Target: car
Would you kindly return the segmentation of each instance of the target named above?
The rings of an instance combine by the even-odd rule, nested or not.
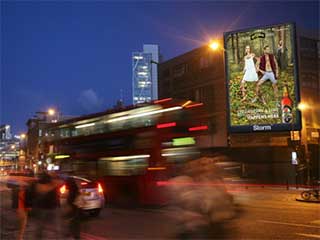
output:
[[[105,205],[104,191],[103,190],[101,183],[77,176],[67,176],[74,179],[76,183],[79,188],[80,192],[83,197],[84,202],[82,207],[80,208],[84,211],[82,212],[88,213],[93,216],[98,216]],[[68,190],[66,184],[64,184],[59,188],[60,206],[64,206],[66,203],[67,198],[68,194]],[[64,177],[65,179],[66,181],[66,177]]]
[[[24,186],[35,180],[34,173],[31,171],[27,170],[25,171],[11,171],[7,173],[6,177],[7,187],[10,188],[16,188],[20,186],[24,185]]]

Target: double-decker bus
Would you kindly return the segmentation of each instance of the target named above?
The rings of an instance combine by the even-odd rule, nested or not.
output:
[[[84,116],[53,124],[46,130],[43,148],[44,153],[54,166],[59,166],[60,171],[71,171],[76,175],[98,178],[104,186],[107,202],[150,205],[166,203],[166,198],[161,185],[156,183],[166,180],[175,174],[175,169],[180,163],[190,159],[196,159],[199,155],[197,144],[199,138],[208,135],[208,126],[207,117],[202,103],[174,100],[170,98],[155,101],[151,103],[119,110],[115,110]]]

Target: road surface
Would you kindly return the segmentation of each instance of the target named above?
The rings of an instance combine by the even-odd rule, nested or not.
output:
[[[226,235],[216,236],[216,239],[320,239],[320,204],[299,202],[295,200],[300,192],[295,190],[256,188],[244,188],[230,189],[240,210],[239,216],[226,224]],[[171,211],[166,208],[150,209],[141,208],[129,209],[110,207],[106,207],[101,213],[100,217],[89,218],[84,221],[82,225],[82,239],[90,240],[135,239],[174,239],[178,228]],[[1,216],[1,239],[13,240],[17,232],[17,221],[15,213],[10,207],[10,191],[4,187],[0,190]],[[33,235],[33,228],[30,222],[26,232],[25,240],[31,240]],[[56,237],[49,234],[47,239]]]

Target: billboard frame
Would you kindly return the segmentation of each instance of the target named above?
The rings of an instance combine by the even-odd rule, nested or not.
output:
[[[281,23],[264,25],[260,26],[250,27],[232,31],[224,32],[223,36],[224,46],[224,60],[226,83],[225,87],[226,87],[227,118],[227,127],[228,133],[245,133],[268,132],[279,132],[296,131],[300,131],[302,127],[302,121],[301,112],[298,108],[301,98],[300,92],[300,88],[299,65],[298,42],[296,26],[295,22],[288,22],[284,23]],[[262,124],[231,126],[231,118],[229,90],[229,83],[230,81],[228,67],[228,57],[226,49],[227,49],[227,38],[230,34],[241,33],[261,29],[266,29],[266,28],[283,26],[284,25],[291,25],[292,27],[291,40],[293,41],[292,48],[294,59],[293,57],[294,71],[295,100],[294,105],[296,108],[295,118],[296,122],[289,124]]]

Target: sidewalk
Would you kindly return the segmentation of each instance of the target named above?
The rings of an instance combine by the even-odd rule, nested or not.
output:
[[[8,209],[0,208],[1,209],[0,216],[0,239],[2,240],[17,239],[18,233],[18,221],[17,216],[15,210],[11,209],[10,210]]]
[[[18,233],[18,220],[15,209],[5,209],[1,208],[0,219],[0,240],[13,240],[17,239]],[[74,238],[61,237],[61,230],[59,234],[55,229],[49,227],[43,232],[44,236],[43,240],[44,239],[49,240],[71,240]],[[34,221],[32,218],[28,218],[27,227],[24,236],[23,240],[33,240],[35,237],[35,233],[36,229]],[[81,240],[108,240],[108,238],[99,237],[89,233],[81,232]],[[65,227],[62,223],[60,227]]]

